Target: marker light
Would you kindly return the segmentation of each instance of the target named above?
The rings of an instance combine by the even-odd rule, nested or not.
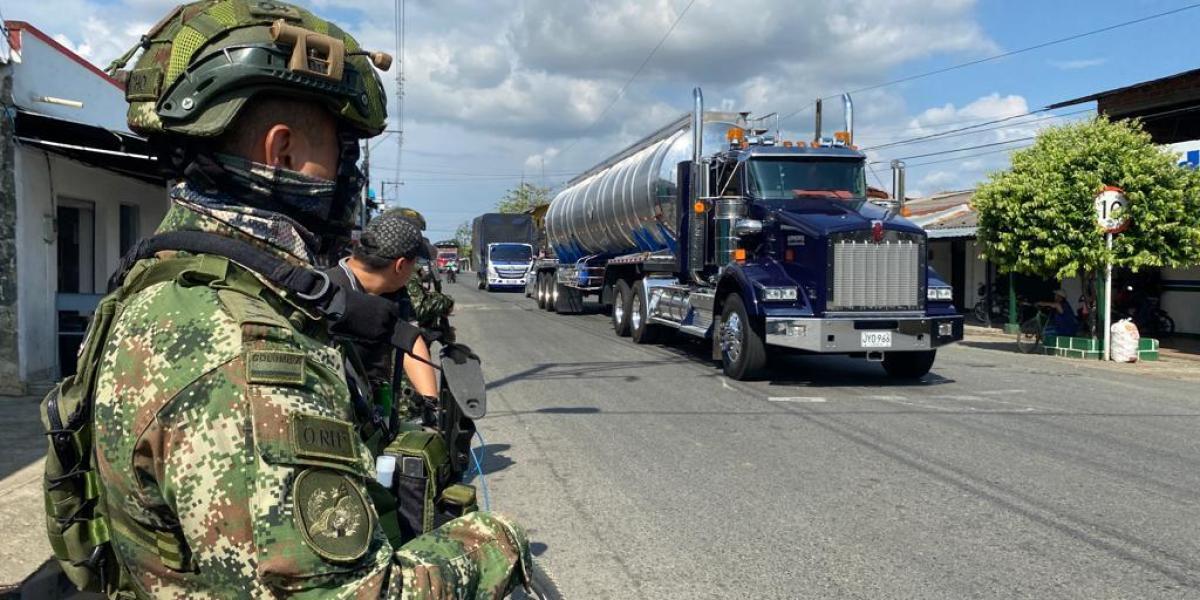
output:
[[[704,213],[706,210],[706,204],[702,201],[698,201],[694,203],[693,209],[695,213]]]
[[[733,257],[736,262],[745,262],[747,254],[746,249],[742,248],[734,249]]]

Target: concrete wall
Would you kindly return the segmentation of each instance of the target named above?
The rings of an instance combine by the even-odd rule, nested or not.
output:
[[[18,221],[13,166],[16,151],[12,119],[0,119],[0,394],[22,394],[24,390],[21,384],[18,346],[18,283],[16,229]],[[10,101],[11,79],[8,68],[0,65],[0,100],[6,104]]]
[[[30,30],[19,30],[20,40],[20,53],[14,53],[11,62],[13,77],[12,102],[19,106],[42,114],[117,131],[128,131],[126,120],[127,106],[122,88],[66,49]],[[82,102],[83,106],[78,108],[39,100],[46,97]]]
[[[95,254],[92,293],[103,293],[108,276],[119,265],[119,208],[121,203],[139,206],[139,229],[142,236],[153,233],[168,207],[164,188],[82,164],[38,149],[20,148],[17,152],[17,267],[21,275],[18,293],[20,376],[26,382],[52,379],[58,376],[56,295],[57,291],[57,240],[53,227],[59,201],[64,198],[93,203],[95,212]]]

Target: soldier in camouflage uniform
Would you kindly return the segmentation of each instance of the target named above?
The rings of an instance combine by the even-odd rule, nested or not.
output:
[[[454,329],[449,326],[448,319],[453,310],[454,304],[453,298],[441,292],[440,285],[431,268],[427,270],[423,269],[419,277],[410,278],[406,288],[409,301],[412,307],[416,322],[421,328],[440,333],[445,342],[454,342]],[[421,231],[426,230],[426,221],[420,213],[410,208],[397,208],[386,212],[400,215],[416,224]]]
[[[343,352],[329,344],[328,323],[301,299],[225,257],[201,255],[196,268],[130,295],[114,315],[95,381],[94,455],[113,548],[123,573],[115,597],[210,598],[293,596],[315,598],[501,598],[527,575],[529,564],[528,542],[522,528],[495,514],[473,513],[396,549],[388,544],[366,486],[374,477],[374,460],[356,433]],[[372,65],[387,62],[361,52],[351,36],[302,9],[273,0],[204,0],[176,8],[143,39],[144,52],[127,80],[131,128],[150,137],[183,180],[170,191],[171,207],[158,232],[203,231],[239,240],[295,265],[308,266],[318,248],[336,243],[348,234],[359,184],[355,164],[359,139],[380,133],[385,122],[383,91]],[[188,257],[167,252],[136,264],[124,284],[149,265]]]

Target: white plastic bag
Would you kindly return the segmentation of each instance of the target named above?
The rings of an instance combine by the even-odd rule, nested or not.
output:
[[[1112,324],[1110,331],[1112,348],[1111,353],[1111,359],[1116,362],[1136,362],[1138,358],[1138,352],[1140,337],[1137,327],[1130,319],[1124,319]]]

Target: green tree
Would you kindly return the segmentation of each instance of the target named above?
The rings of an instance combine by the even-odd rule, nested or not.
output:
[[[497,202],[496,211],[502,213],[522,213],[539,205],[548,203],[550,199],[550,188],[538,186],[527,182],[523,182],[518,186],[507,191],[502,199]]]
[[[979,236],[984,256],[998,265],[1002,271],[1062,279],[1101,270],[1110,257],[1114,265],[1136,268],[1200,264],[1200,172],[1178,167],[1176,155],[1152,143],[1138,121],[1113,121],[1100,117],[1091,120],[1048,129],[1041,133],[1033,146],[1013,154],[1011,170],[995,173],[976,192],[973,203],[979,215]],[[1103,234],[1096,222],[1094,200],[1105,184],[1123,188],[1128,200],[1129,229],[1116,236],[1111,258],[1108,254]]]
[[[470,221],[465,221],[459,225],[454,234],[454,240],[459,244],[459,254],[460,258],[467,258],[472,256],[472,225]]]

